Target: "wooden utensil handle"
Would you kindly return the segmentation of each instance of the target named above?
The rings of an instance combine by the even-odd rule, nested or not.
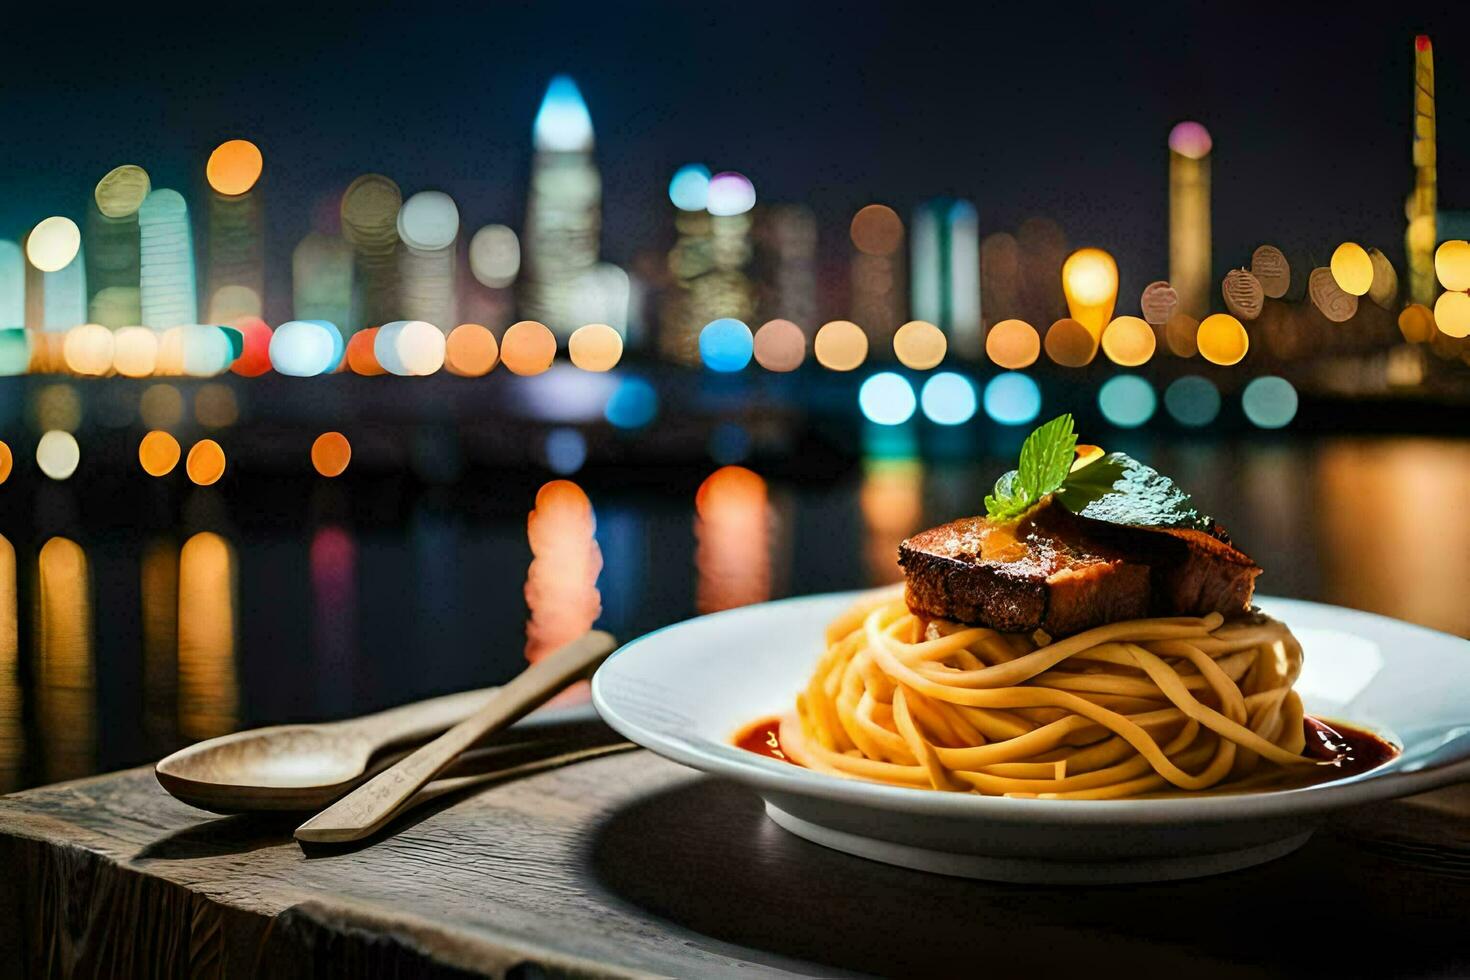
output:
[[[446,730],[464,720],[486,705],[500,688],[489,687],[434,698],[385,710],[368,716],[341,723],[342,727],[378,748],[424,738]]]
[[[502,688],[476,713],[378,775],[297,828],[294,837],[303,842],[343,842],[362,839],[386,822],[410,797],[478,739],[510,725],[574,681],[585,676],[616,647],[616,641],[604,631],[591,631],[532,665]]]

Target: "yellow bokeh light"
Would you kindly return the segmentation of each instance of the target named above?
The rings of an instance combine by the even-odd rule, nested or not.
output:
[[[865,361],[868,353],[868,339],[861,327],[850,321],[839,320],[829,322],[820,328],[814,340],[813,348],[816,359],[822,366],[835,371],[849,371],[857,368]]]
[[[13,470],[13,453],[8,445],[0,440],[0,485],[7,481]]]
[[[589,372],[605,372],[616,366],[623,354],[623,340],[621,334],[608,324],[592,323],[579,328],[569,337],[568,352],[574,366]]]
[[[351,446],[347,438],[341,432],[329,431],[318,436],[311,447],[310,454],[313,466],[320,475],[334,479],[345,471],[351,459]]]
[[[858,211],[850,224],[850,236],[854,245],[859,251],[876,256],[892,255],[902,244],[904,233],[903,221],[891,207],[879,204],[871,204]]]
[[[537,375],[549,369],[556,355],[556,339],[550,329],[540,322],[527,320],[516,323],[507,329],[501,340],[501,360],[507,369],[518,375]]]
[[[65,480],[72,476],[79,464],[80,452],[78,443],[71,433],[59,430],[52,430],[44,433],[38,442],[36,450],[37,464],[46,476],[57,481]]]
[[[1040,336],[1034,327],[1025,321],[1017,319],[1005,319],[992,326],[986,336],[985,343],[986,355],[997,365],[1010,370],[1017,370],[1031,365],[1039,358],[1041,346]]]
[[[252,189],[260,177],[263,169],[263,159],[260,149],[254,144],[244,139],[234,139],[221,144],[211,153],[206,166],[206,177],[211,188],[222,195],[235,196],[244,194]]]
[[[1066,367],[1083,367],[1094,359],[1099,346],[1098,341],[1088,329],[1079,322],[1070,318],[1062,318],[1053,323],[1045,335],[1044,344],[1047,355],[1053,362]]]
[[[1344,242],[1337,247],[1330,260],[1330,270],[1335,281],[1343,291],[1355,296],[1365,296],[1373,285],[1373,264],[1371,258],[1363,247],[1353,242]]]
[[[1153,356],[1156,346],[1155,334],[1149,324],[1139,317],[1121,316],[1111,322],[1102,335],[1101,346],[1108,359],[1121,366],[1134,367],[1147,363]]]
[[[1434,313],[1426,306],[1415,303],[1407,306],[1401,311],[1397,322],[1405,341],[1409,343],[1426,343],[1433,339],[1436,328]]]
[[[450,373],[463,377],[481,377],[494,368],[499,358],[499,345],[493,333],[486,326],[467,322],[456,327],[450,333],[446,342],[445,367]]]
[[[753,338],[754,358],[766,370],[781,373],[793,371],[801,365],[806,356],[806,337],[800,327],[792,321],[784,319],[773,319],[761,326]]]
[[[145,377],[153,373],[156,367],[158,348],[158,335],[146,327],[132,326],[118,329],[113,335],[113,368],[120,375],[132,378]]]
[[[108,218],[119,219],[136,214],[151,188],[151,182],[146,170],[136,165],[128,164],[114,168],[99,181],[94,190],[94,196],[99,212]]]
[[[76,223],[69,218],[61,216],[53,216],[45,219],[35,226],[26,240],[26,255],[32,266],[43,272],[57,272],[68,266],[78,255],[81,245],[81,233]]]
[[[1217,313],[1205,318],[1200,324],[1197,335],[1197,344],[1199,352],[1205,359],[1217,365],[1228,366],[1238,363],[1246,354],[1249,344],[1247,333],[1242,323],[1230,314]]]
[[[142,421],[151,428],[165,429],[177,426],[182,419],[183,413],[183,398],[179,390],[172,385],[164,383],[150,386],[140,397],[139,412]]]
[[[204,439],[196,443],[189,451],[186,462],[186,471],[190,480],[199,486],[207,486],[215,483],[222,477],[226,467],[226,457],[220,445],[212,439]]]
[[[1105,326],[1111,320],[1118,290],[1118,269],[1115,261],[1109,253],[1097,248],[1082,248],[1072,253],[1063,264],[1062,273],[1063,289],[1071,317],[1086,326],[1096,337],[1100,337]]]
[[[53,429],[72,432],[79,428],[82,420],[82,401],[77,391],[70,383],[48,384],[36,393],[33,408],[34,419],[38,427],[43,430]]]
[[[1462,292],[1445,292],[1439,297],[1434,308],[1434,318],[1439,331],[1449,337],[1456,338],[1464,338],[1470,335],[1470,294]]]
[[[1435,270],[1441,284],[1446,290],[1457,291],[1470,290],[1470,244],[1463,240],[1448,240],[1439,245],[1434,257]]]
[[[173,471],[181,458],[182,452],[180,444],[170,433],[160,430],[154,430],[147,433],[141,441],[138,450],[139,461],[142,468],[150,476],[161,477]]]
[[[941,363],[947,351],[947,337],[935,324],[920,320],[915,320],[902,325],[894,335],[893,346],[896,357],[904,366],[916,370],[929,370]]]
[[[63,356],[67,369],[75,374],[86,376],[104,376],[112,369],[114,356],[114,336],[111,330],[98,324],[83,324],[67,330],[63,345]]]

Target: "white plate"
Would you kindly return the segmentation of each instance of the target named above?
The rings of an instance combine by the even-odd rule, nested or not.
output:
[[[829,776],[735,748],[729,742],[738,729],[758,719],[790,711],[824,646],[824,629],[860,592],[803,597],[725,611],[668,627],[627,644],[602,666],[593,680],[593,702],[608,723],[629,739],[682,764],[748,784],[765,799],[768,816],[787,830],[823,845],[884,862],[952,875],[1024,882],[1123,882],[1193,877],[1241,868],[1283,855],[1302,845],[1328,812],[1355,804],[1412,794],[1470,777],[1470,642],[1369,613],[1306,602],[1258,596],[1259,606],[1291,628],[1305,646],[1305,668],[1297,687],[1310,714],[1349,721],[1372,730],[1404,748],[1397,760],[1366,774],[1294,790],[1183,799],[1100,801],[1012,799],[887,786]]]

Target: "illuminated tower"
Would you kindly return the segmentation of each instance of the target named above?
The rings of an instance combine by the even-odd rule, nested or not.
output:
[[[206,286],[206,315],[211,323],[229,323],[239,316],[262,316],[264,291],[264,264],[261,191],[258,186],[263,166],[261,151],[250,141],[235,139],[223,143],[213,151],[206,165],[206,176],[210,189],[207,213],[208,224]]]
[[[1430,304],[1435,299],[1436,285],[1433,257],[1438,240],[1437,213],[1437,172],[1433,50],[1429,37],[1420,34],[1415,40],[1414,114],[1412,145],[1412,158],[1415,169],[1415,183],[1406,205],[1406,250],[1411,298],[1415,303]]]
[[[1205,127],[1198,122],[1186,121],[1176,125],[1169,134],[1169,280],[1179,297],[1179,310],[1198,319],[1209,313],[1211,266],[1210,154],[1213,140]]]
[[[597,265],[600,231],[601,180],[592,155],[594,140],[591,118],[576,83],[568,76],[558,74],[549,85],[533,125],[534,154],[524,238],[524,272],[519,298],[524,316],[544,322],[563,338],[577,328],[578,291],[583,279]]]
[[[904,235],[903,221],[894,210],[882,204],[871,204],[858,211],[852,220],[849,231],[853,247],[850,269],[851,303],[850,314],[863,328],[878,352],[891,351],[894,334],[904,321],[902,248]]]
[[[84,236],[88,287],[88,321],[114,328],[141,323],[140,262],[140,236],[138,212],[151,187],[149,175],[137,165],[125,165],[112,169],[95,187],[93,206],[89,208]]]
[[[667,359],[690,365],[699,363],[698,336],[703,327],[716,318],[729,317],[745,321],[753,317],[756,307],[755,287],[747,271],[753,257],[753,209],[757,199],[751,180],[734,171],[711,175],[702,165],[692,164],[680,169],[670,185],[670,200],[678,210],[675,221],[677,239],[668,259],[673,285],[662,305],[658,343],[660,352]]]
[[[961,356],[978,357],[982,348],[978,216],[974,205],[966,200],[940,200],[928,201],[917,210],[912,225],[910,264],[911,316],[936,324],[948,334],[950,348]]]

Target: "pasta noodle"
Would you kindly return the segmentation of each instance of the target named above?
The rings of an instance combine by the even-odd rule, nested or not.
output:
[[[911,613],[898,590],[866,597],[828,627],[826,651],[797,703],[797,713],[782,720],[779,739],[792,760],[817,771],[904,786],[997,795],[1059,799],[1104,799],[1273,787],[1313,772],[1317,762],[1304,756],[1303,708],[1292,687],[1301,670],[1303,649],[1283,623],[1264,617],[1227,624],[1219,614],[1115,622],[1058,640],[920,618]]]

